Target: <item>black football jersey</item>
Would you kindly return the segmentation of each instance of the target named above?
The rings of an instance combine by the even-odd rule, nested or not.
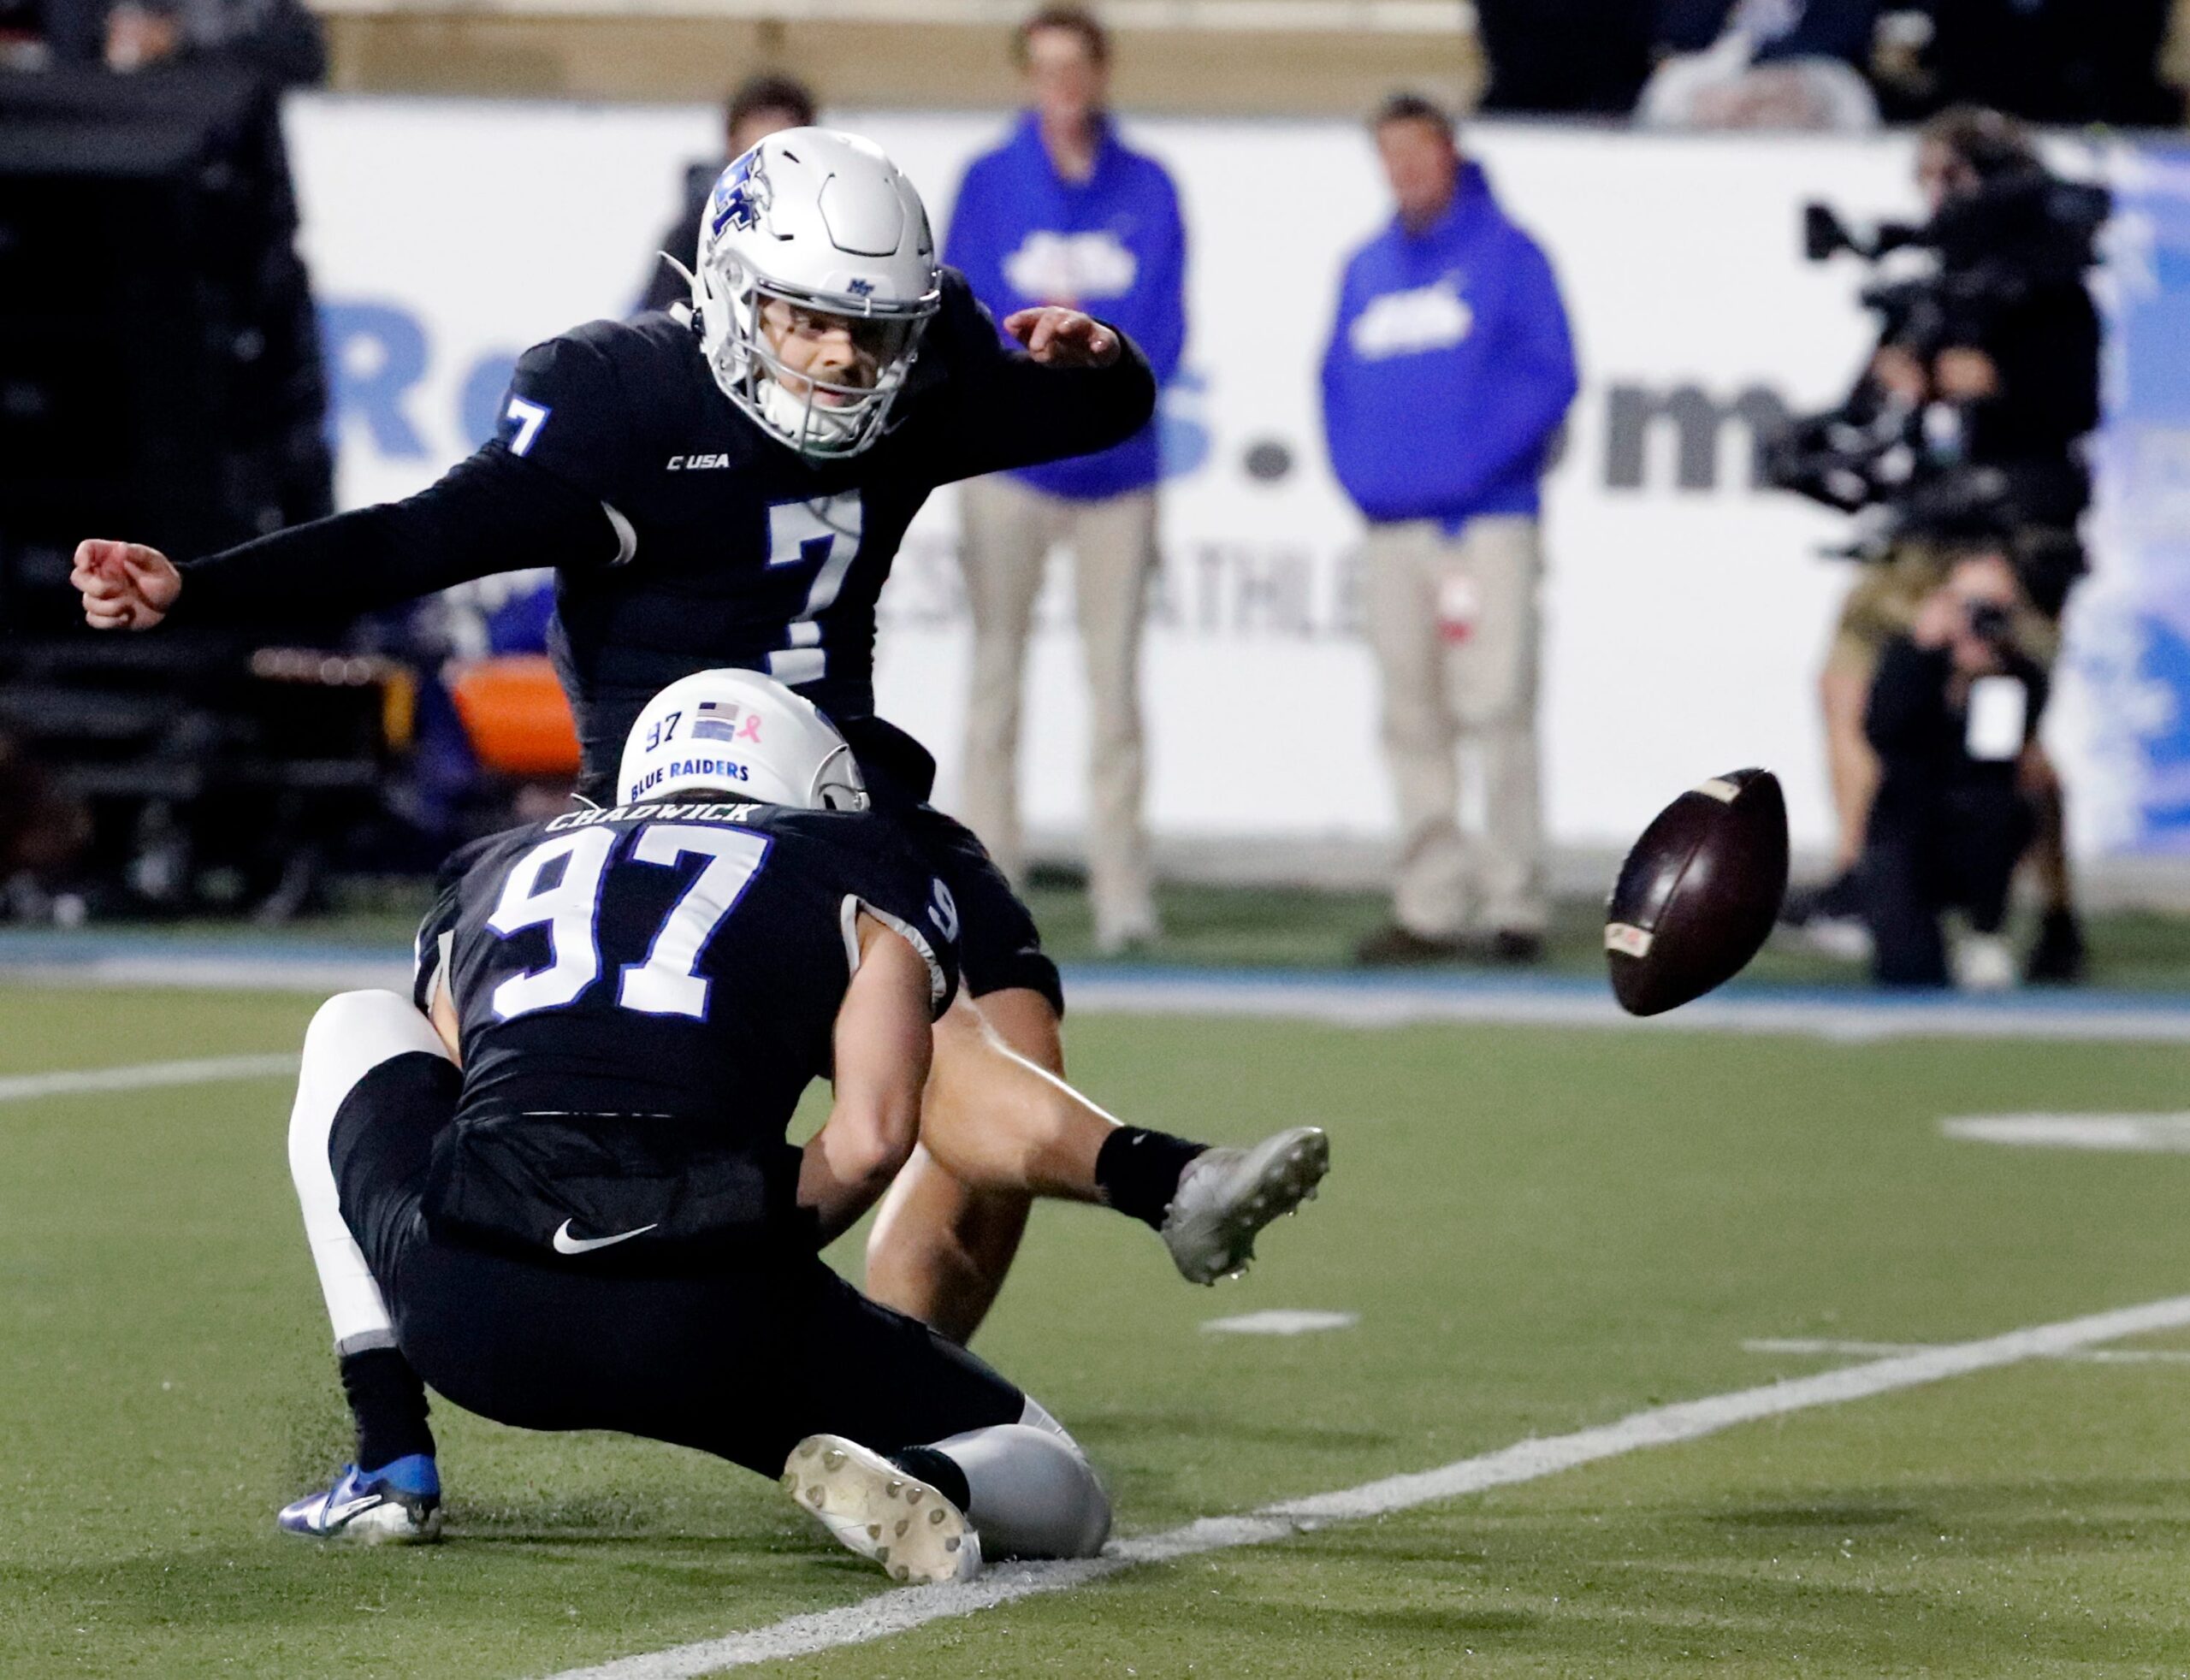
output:
[[[764,805],[670,802],[577,812],[488,837],[459,851],[443,869],[438,902],[419,930],[417,1002],[424,1009],[444,974],[461,1023],[464,1115],[660,1117],[719,1124],[723,1143],[746,1148],[777,1145],[806,1085],[830,1069],[833,1026],[856,961],[855,915],[863,908],[909,939],[928,961],[934,1010],[946,1007],[956,983],[956,907],[892,821],[880,815],[794,811]]]
[[[525,352],[506,399],[497,437],[419,496],[285,531],[187,565],[177,617],[196,622],[270,614],[302,606],[323,612],[381,607],[489,572],[546,565],[559,573],[553,652],[576,711],[590,791],[613,775],[625,733],[646,700],[673,679],[715,665],[766,671],[843,720],[870,715],[876,602],[909,524],[936,486],[1110,447],[1145,424],[1156,399],[1152,374],[1134,346],[1106,370],[1045,368],[1006,346],[959,274],[944,270],[939,314],[929,323],[884,438],[849,459],[809,460],[773,438],[728,399],[705,364],[694,324],[668,312],[589,324]]]

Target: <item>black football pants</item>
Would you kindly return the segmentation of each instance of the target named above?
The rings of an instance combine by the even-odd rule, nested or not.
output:
[[[1945,986],[1950,979],[1941,915],[1950,909],[1962,911],[1977,933],[1996,933],[2004,925],[2013,873],[2034,831],[2034,814],[2011,780],[2003,778],[1911,792],[1884,790],[1873,806],[1859,870],[1866,915],[1873,938],[1873,979],[1889,986]]]
[[[506,1424],[544,1430],[608,1429],[699,1448],[772,1477],[804,1435],[834,1432],[885,1452],[1023,1417],[1025,1396],[978,1358],[911,1319],[867,1299],[813,1254],[793,1252],[698,1276],[613,1275],[587,1266],[587,1255],[553,1266],[437,1240],[428,1233],[419,1200],[434,1140],[454,1115],[461,1075],[441,1056],[413,1052],[379,1062],[352,1086],[335,1113],[328,1145],[342,1215],[387,1302],[400,1350],[423,1381],[456,1405]]]

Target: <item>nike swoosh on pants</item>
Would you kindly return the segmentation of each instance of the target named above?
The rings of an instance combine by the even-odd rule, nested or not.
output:
[[[566,1255],[577,1255],[624,1241],[655,1228],[658,1222],[617,1234],[595,1239],[580,1239],[571,1234],[571,1220],[566,1219],[553,1234],[553,1245],[558,1252]]]

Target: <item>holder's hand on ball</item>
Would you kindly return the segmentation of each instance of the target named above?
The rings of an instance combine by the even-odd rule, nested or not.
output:
[[[93,539],[79,543],[70,579],[81,594],[86,623],[97,630],[148,630],[163,622],[179,595],[183,583],[178,569],[164,554],[148,546],[112,540]]]

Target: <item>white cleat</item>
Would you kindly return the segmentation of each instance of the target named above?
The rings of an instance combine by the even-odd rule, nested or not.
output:
[[[895,1582],[931,1585],[968,1579],[982,1567],[979,1537],[958,1507],[933,1488],[873,1452],[839,1435],[817,1435],[801,1441],[787,1459],[781,1485],[800,1507],[813,1516],[845,1547],[880,1565]]]
[[[1208,1285],[1244,1271],[1253,1255],[1254,1239],[1267,1224],[1314,1197],[1317,1185],[1329,1169],[1328,1135],[1319,1127],[1300,1127],[1283,1131],[1250,1148],[1211,1147],[1193,1159],[1185,1169],[1160,1233],[1179,1271],[1188,1281]]]

